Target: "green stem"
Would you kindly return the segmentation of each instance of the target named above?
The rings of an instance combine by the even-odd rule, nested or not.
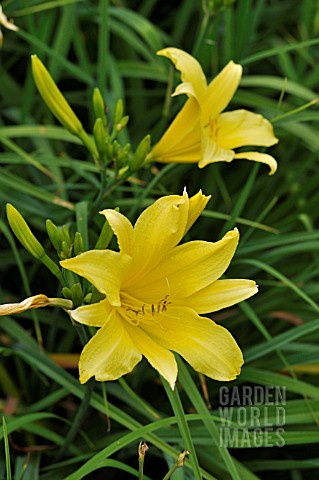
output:
[[[176,386],[173,391],[166,380],[161,377],[162,382],[176,418],[177,422],[181,435],[184,445],[183,447],[193,454],[190,456],[190,460],[192,467],[193,471],[195,480],[201,480],[202,478],[199,465],[194,446],[191,435],[183,409],[183,408],[177,388]]]
[[[144,456],[140,456],[138,460],[139,462],[139,480],[143,480],[144,476],[143,474],[144,460]]]
[[[163,480],[167,480],[170,479],[171,475],[177,470],[178,467],[175,463],[174,465],[167,473],[163,479]]]

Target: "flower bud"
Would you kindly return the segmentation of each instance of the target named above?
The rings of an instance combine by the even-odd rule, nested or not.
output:
[[[13,232],[18,239],[28,252],[34,257],[41,260],[45,253],[44,249],[40,243],[33,234],[22,216],[11,204],[7,204],[7,209],[6,207],[8,221]]]
[[[101,93],[98,87],[97,89],[97,86],[94,90],[93,95],[93,107],[96,118],[101,118],[103,122],[103,126],[106,127],[107,125],[107,120],[105,104]]]
[[[118,133],[122,130],[124,129],[127,124],[129,120],[129,116],[127,115],[123,117],[122,117],[120,121],[115,125],[115,128]]]
[[[103,124],[103,120],[101,118],[97,118],[94,125],[93,132],[96,146],[99,153],[103,155],[103,154],[107,153],[107,143],[108,137],[105,128]]]
[[[84,244],[82,236],[79,232],[76,232],[74,237],[73,252],[75,256],[76,256],[85,251]]]
[[[68,228],[65,224],[64,226],[63,224],[61,232],[61,237],[62,241],[65,241],[69,248],[70,246],[71,248],[71,240]]]
[[[71,249],[67,242],[63,240],[61,244],[61,251],[59,255],[61,259],[66,259],[70,257],[71,255]]]
[[[67,287],[63,287],[62,290],[62,295],[67,299],[72,299],[72,294],[71,289]]]
[[[150,135],[146,135],[141,141],[138,146],[136,150],[132,159],[130,167],[133,172],[138,170],[143,165],[147,155],[149,153],[151,146],[151,139]]]
[[[76,283],[72,285],[71,289],[72,297],[73,307],[76,308],[82,304],[83,298],[83,294],[82,287],[80,283]]]
[[[57,252],[59,254],[61,250],[61,245],[62,241],[61,236],[61,232],[57,226],[49,219],[47,219],[46,222],[46,227],[47,233],[53,246]]]
[[[83,129],[82,124],[75,114],[67,101],[59,89],[48,71],[40,60],[36,55],[31,55],[32,63],[32,69],[34,80],[41,96],[52,113],[67,130],[73,134],[78,135]]]
[[[113,121],[114,125],[117,125],[121,120],[123,116],[124,109],[123,105],[123,101],[120,99],[119,99],[116,104],[114,114]]]

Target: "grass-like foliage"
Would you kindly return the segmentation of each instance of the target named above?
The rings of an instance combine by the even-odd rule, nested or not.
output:
[[[99,302],[99,292],[84,279],[70,272],[60,282],[59,260],[84,250],[107,247],[117,250],[116,242],[98,210],[118,208],[133,223],[144,209],[164,195],[182,195],[185,186],[190,197],[200,190],[213,198],[184,240],[216,241],[236,226],[240,232],[239,246],[226,274],[227,278],[255,280],[260,287],[257,296],[210,316],[233,334],[246,359],[240,375],[234,382],[218,382],[197,373],[177,355],[178,381],[173,391],[145,359],[132,372],[116,381],[79,383],[77,365],[82,346],[96,329],[77,324],[60,308],[40,308],[0,317],[0,479],[24,480],[139,479],[210,480],[299,480],[319,477],[319,345],[319,253],[318,82],[319,8],[317,0],[294,2],[287,0],[194,1],[124,0],[6,0],[0,3],[8,20],[13,18],[18,31],[1,27],[3,39],[0,68],[0,304],[14,303],[37,294],[73,301],[74,308],[80,306],[87,291]],[[169,61],[155,54],[165,47],[179,47],[198,59],[209,82],[231,60],[243,66],[243,76],[229,109],[246,109],[264,116],[272,123],[279,144],[263,150],[278,160],[278,171],[269,177],[267,166],[241,159],[211,164],[200,170],[197,164],[143,164],[142,151],[157,142],[185,101],[184,95],[170,97],[181,77]],[[33,53],[43,62],[88,134],[82,142],[53,117],[37,90],[30,66]],[[6,203],[17,208],[51,261],[38,261],[18,241],[7,221]],[[99,161],[94,154],[93,130],[98,146],[103,120],[96,126],[97,108],[91,104],[96,86],[105,102],[111,145],[103,152]]]

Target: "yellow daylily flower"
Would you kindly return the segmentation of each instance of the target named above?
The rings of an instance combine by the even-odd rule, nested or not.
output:
[[[272,124],[262,116],[243,109],[222,113],[229,103],[238,87],[242,74],[242,67],[231,60],[208,86],[207,81],[200,64],[196,59],[187,53],[177,48],[166,48],[156,53],[170,59],[181,73],[182,83],[176,89],[173,95],[187,94],[188,99],[160,140],[150,153],[148,160],[153,160],[164,163],[197,163],[201,169],[210,163],[222,161],[230,162],[234,159],[246,159],[267,164],[270,168],[270,174],[276,173],[277,161],[270,155],[253,151],[236,153],[235,148],[246,146],[263,146],[267,147],[277,144],[278,140],[274,135]]]
[[[210,198],[200,192],[190,199],[185,191],[182,196],[174,195],[162,197],[142,213],[133,227],[129,220],[119,212],[107,209],[101,212],[106,218],[118,239],[119,252],[108,250],[92,250],[60,262],[62,266],[88,279],[106,298],[98,303],[82,306],[70,312],[73,319],[79,323],[100,328],[83,349],[79,362],[80,380],[82,384],[94,376],[98,381],[114,380],[131,371],[144,355],[155,369],[174,387],[177,376],[177,365],[172,350],[178,353],[199,372],[218,380],[232,380],[239,374],[243,361],[242,353],[231,334],[208,318],[200,316],[232,305],[253,295],[258,291],[255,282],[250,280],[218,280],[227,268],[235,251],[239,236],[237,229],[231,230],[218,242],[192,241],[178,246],[185,234],[199,216]]]

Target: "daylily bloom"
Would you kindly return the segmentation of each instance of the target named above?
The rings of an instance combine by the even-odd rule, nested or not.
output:
[[[189,199],[185,191],[182,196],[175,195],[162,197],[140,215],[134,227],[127,218],[117,211],[107,209],[101,212],[106,218],[118,239],[119,252],[108,250],[92,250],[60,262],[62,266],[88,279],[106,298],[98,303],[81,306],[69,313],[76,322],[100,328],[83,349],[79,362],[80,380],[82,384],[94,376],[98,381],[114,380],[131,371],[144,356],[174,388],[177,376],[177,364],[172,351],[179,353],[196,370],[216,380],[232,380],[239,374],[243,359],[241,351],[230,333],[210,319],[199,315],[228,307],[257,293],[255,282],[250,280],[218,280],[227,268],[235,251],[239,236],[237,228],[229,232],[218,242],[194,241],[177,246],[205,207],[210,197],[205,196],[200,192]]]
[[[229,103],[238,87],[242,74],[242,67],[231,60],[209,85],[198,61],[187,53],[176,48],[166,48],[156,53],[170,59],[181,73],[182,83],[176,89],[172,96],[186,94],[188,99],[158,143],[151,152],[147,159],[165,163],[197,163],[200,168],[205,167],[207,164],[222,161],[230,162],[234,159],[246,159],[267,164],[270,168],[270,174],[276,173],[277,165],[276,160],[270,155],[253,151],[236,153],[235,148],[249,146],[271,146],[277,143],[278,139],[274,136],[272,125],[262,116],[243,109],[222,113]]]

